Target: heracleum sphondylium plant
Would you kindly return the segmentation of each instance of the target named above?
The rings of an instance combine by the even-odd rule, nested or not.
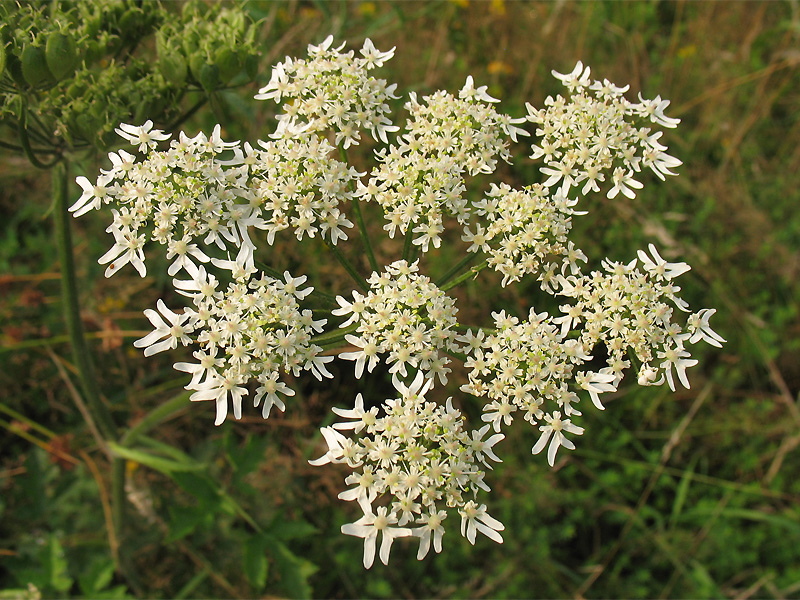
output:
[[[652,245],[628,263],[603,260],[601,271],[584,272],[585,254],[568,238],[581,198],[598,193],[632,198],[643,186],[640,175],[648,167],[662,180],[682,163],[667,153],[655,126],[674,128],[679,121],[664,115],[668,100],[625,99],[627,89],[593,79],[580,62],[570,74],[553,73],[566,86],[566,96],[548,97],[542,110],[528,104],[528,116],[516,119],[496,111],[496,100],[469,78],[457,95],[442,91],[420,98],[411,93],[403,131],[389,119],[396,86],[369,74],[392,57],[394,50],[380,53],[368,39],[358,55],[333,46],[331,38],[309,48],[309,59],[288,59],[274,67],[271,79],[255,98],[284,103],[278,126],[268,141],[225,142],[218,125],[211,134],[172,136],[151,127],[122,124],[117,130],[142,156],[120,150],[109,155],[112,164],[95,182],[77,178],[84,192],[72,208],[76,215],[111,204],[113,247],[100,259],[109,277],[128,262],[145,276],[145,245],[153,241],[165,246],[176,290],[190,300],[180,313],[161,302],[144,312],[155,330],[134,344],[150,355],[185,344],[195,347],[193,362],[175,364],[176,369],[191,375],[192,400],[214,400],[217,426],[232,412],[240,419],[243,399],[251,397],[265,419],[295,394],[280,374],[309,372],[319,380],[333,376],[326,366],[337,357],[353,362],[357,379],[384,362],[397,392],[378,408],[357,395],[352,409],[332,408],[342,421],[320,429],[328,450],[311,464],[343,463],[352,470],[339,497],[359,504],[364,516],[342,527],[343,533],[364,539],[364,567],[371,567],[376,551],[384,564],[396,537],[417,537],[420,560],[432,549],[441,552],[446,519],[459,515],[461,533],[473,544],[478,531],[500,543],[503,525],[487,513],[485,476],[505,429],[519,415],[537,429],[532,454],[545,450],[551,467],[560,446],[571,450],[584,429],[575,423],[583,397],[602,410],[601,395],[615,390],[635,359],[639,385],[689,385],[686,369],[696,364],[687,347],[701,340],[718,347],[724,340],[708,325],[714,309],[691,313],[674,281],[690,266],[666,262]],[[498,311],[490,328],[458,324],[456,302],[445,291],[486,266],[500,272],[503,286],[535,276],[544,292],[566,299],[559,316],[534,311],[524,319]],[[276,272],[255,262],[255,251],[280,235],[294,235],[299,241],[320,235],[357,285],[350,297],[333,297],[306,284],[306,276]],[[510,142],[531,134],[522,125],[533,124],[532,158],[541,160],[542,181],[519,189],[495,182],[479,201],[467,196],[466,177],[493,173],[499,160],[511,162]],[[409,258],[415,245],[421,253],[442,245],[446,223],[457,222],[468,252],[486,256],[481,266],[452,273],[438,286]],[[405,236],[403,257],[381,267],[372,252],[359,205],[373,202],[382,208],[389,237]],[[446,383],[454,360],[463,361],[468,374],[460,401],[481,403],[483,426],[472,430],[450,397],[443,405],[425,398],[432,386]],[[359,144],[365,131],[381,144],[370,172],[360,173],[346,162],[346,148]],[[374,273],[365,279],[338,249],[357,228]],[[310,295],[329,304],[341,324],[334,328],[303,305]],[[592,354],[602,346],[607,366],[595,369]]]

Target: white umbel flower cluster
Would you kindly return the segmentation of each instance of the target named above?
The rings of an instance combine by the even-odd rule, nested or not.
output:
[[[193,392],[191,401],[213,400],[216,404],[216,425],[220,424],[226,419],[230,400],[236,420],[241,418],[243,397],[248,394],[247,384],[251,381],[258,382],[253,406],[262,406],[262,417],[267,418],[273,405],[282,411],[286,408],[282,397],[293,396],[295,392],[278,379],[281,371],[298,375],[303,371],[309,371],[318,379],[332,376],[325,366],[334,357],[320,355],[323,349],[310,341],[313,335],[322,331],[327,320],[314,320],[311,310],[301,310],[297,302],[310,294],[313,288],[300,288],[307,277],[293,278],[287,271],[282,281],[263,275],[259,279],[234,281],[224,290],[220,290],[218,281],[201,266],[192,280],[175,281],[176,288],[193,301],[194,309],[189,308],[179,317],[159,301],[159,309],[170,323],[169,328],[153,310],[145,313],[157,329],[136,343],[136,347],[144,347],[147,356],[176,346],[180,340],[185,346],[192,342],[199,344],[201,348],[193,353],[196,363],[175,363],[174,369],[192,374],[192,381],[185,387]],[[187,336],[194,332],[194,339]]]
[[[443,293],[428,277],[418,274],[418,261],[410,264],[405,259],[390,264],[384,273],[373,273],[368,280],[371,289],[365,296],[354,290],[352,303],[339,295],[336,299],[341,307],[332,311],[334,315],[349,317],[340,327],[356,324],[355,334],[346,334],[345,339],[359,350],[339,354],[340,358],[356,361],[355,373],[360,379],[365,368],[371,373],[382,357],[390,372],[406,377],[410,368],[419,370],[431,379],[437,376],[442,383],[446,383],[450,361],[447,352],[458,352],[460,348],[456,341],[457,311],[454,300]]]
[[[559,445],[574,450],[574,445],[562,435],[561,430],[578,435],[583,434],[583,429],[572,425],[569,419],[561,420],[561,412],[568,416],[582,414],[573,406],[581,400],[569,385],[578,376],[589,380],[604,379],[602,374],[578,372],[577,368],[592,358],[588,353],[588,348],[578,340],[567,339],[551,317],[544,313],[537,314],[532,308],[528,320],[522,321],[503,312],[493,313],[496,331],[487,335],[480,329],[477,334],[470,332],[459,339],[471,349],[465,365],[469,373],[469,382],[461,386],[461,391],[489,400],[483,409],[482,420],[491,424],[496,433],[513,422],[513,414],[520,410],[528,422],[537,426],[544,418],[548,423],[559,422],[559,435],[553,437],[548,455],[549,462],[552,467]],[[534,454],[540,452],[544,446],[537,444],[533,449]],[[549,436],[550,429],[541,429]]]
[[[450,398],[443,405],[424,399],[433,382],[419,372],[411,384],[406,386],[395,377],[392,381],[400,397],[384,401],[381,417],[376,407],[366,410],[361,394],[357,396],[352,410],[333,408],[334,413],[349,420],[320,429],[328,446],[327,452],[310,464],[344,463],[354,471],[344,480],[351,488],[339,494],[340,499],[358,502],[365,515],[356,521],[342,526],[343,534],[364,538],[364,567],[370,568],[374,560],[378,534],[381,538],[379,557],[384,564],[388,564],[390,548],[396,538],[413,536],[419,538],[418,560],[424,558],[432,546],[437,553],[442,551],[443,523],[448,516],[448,509],[455,509],[461,517],[461,533],[474,545],[477,531],[501,544],[504,525],[486,513],[486,506],[476,502],[480,491],[491,491],[484,481],[485,469],[492,469],[487,460],[500,462],[492,447],[505,437],[498,433],[485,439],[489,426],[469,434],[461,411],[454,408]],[[353,439],[342,434],[348,431],[353,431]]]
[[[163,141],[170,138],[145,125],[139,128],[127,126],[119,134],[133,142],[137,131],[147,135],[146,156],[141,160],[123,150],[109,154],[114,168],[102,173],[93,187],[84,176],[77,179],[85,192],[70,209],[78,216],[105,203],[112,205],[113,223],[106,230],[114,236],[115,244],[99,261],[108,265],[106,276],[110,276],[129,262],[144,276],[146,272],[143,246],[151,240],[168,246],[167,258],[175,258],[168,274],[175,275],[181,268],[193,277],[199,263],[209,263],[210,258],[202,248],[214,247],[238,257],[238,261],[221,261],[218,266],[253,271],[253,253],[256,247],[249,228],[267,230],[267,242],[272,245],[276,232],[291,228],[298,240],[319,234],[334,244],[347,237],[345,229],[353,227],[340,208],[342,202],[350,201],[359,172],[330,156],[335,149],[324,139],[312,135],[302,140],[282,139],[267,142],[259,141],[255,148],[248,143],[222,142],[219,125],[209,138],[201,132],[191,139],[183,133],[164,151],[156,151],[156,140]]]
[[[487,95],[485,86],[476,89],[470,76],[457,98],[443,90],[424,97],[421,103],[413,92],[405,107],[410,113],[403,134],[399,136],[398,144],[376,152],[378,164],[371,172],[369,182],[358,189],[363,200],[379,202],[388,223],[383,227],[393,238],[398,232],[404,235],[411,229],[415,235],[413,242],[426,252],[431,244],[436,248],[440,247],[445,216],[455,216],[463,226],[469,217],[468,204],[463,195],[465,189],[465,175],[489,174],[495,170],[498,158],[510,163],[509,138],[516,140],[518,135],[529,134],[513,125],[525,121],[497,113],[491,103],[498,101]]]
[[[663,181],[666,175],[676,175],[671,169],[683,163],[666,153],[667,147],[659,142],[663,132],[654,132],[648,127],[636,127],[633,120],[642,119],[667,127],[675,127],[680,120],[664,116],[663,111],[669,103],[658,97],[654,100],[646,100],[639,96],[640,103],[632,103],[623,96],[630,86],[619,87],[606,80],[602,82],[590,80],[590,69],[579,62],[570,74],[553,73],[569,90],[569,99],[559,96],[546,98],[544,109],[537,109],[527,103],[528,120],[537,125],[536,133],[541,139],[533,145],[531,158],[542,158],[546,164],[540,170],[547,178],[543,185],[550,188],[558,185],[563,195],[568,195],[572,186],[581,186],[582,195],[600,191],[600,185],[609,177],[612,185],[607,192],[607,198],[613,198],[621,193],[630,198],[635,198],[635,191],[644,185],[634,177],[645,168],[649,168]]]
[[[586,262],[586,257],[567,237],[572,227],[571,216],[586,214],[573,209],[578,200],[570,200],[558,192],[551,198],[548,189],[537,183],[522,190],[515,190],[504,183],[499,185],[492,184],[491,189],[482,200],[475,203],[475,215],[482,220],[474,219],[474,232],[468,227],[464,228],[463,241],[470,243],[469,252],[483,251],[491,255],[487,264],[503,275],[502,286],[518,281],[527,274],[535,274],[546,289],[561,262],[561,273],[568,269],[572,273],[579,272],[577,261]]]
[[[308,47],[309,60],[288,58],[273,68],[270,81],[254,98],[283,102],[283,114],[278,116],[279,124],[275,136],[304,136],[330,129],[335,131],[335,143],[347,148],[360,142],[360,130],[368,130],[376,140],[387,142],[387,133],[399,130],[387,116],[391,111],[386,101],[397,98],[394,94],[397,84],[387,85],[385,80],[374,78],[367,72],[382,65],[394,55],[394,48],[386,52],[379,52],[367,38],[358,58],[353,51],[341,54],[344,44],[332,48],[333,37],[329,36],[321,45]]]
[[[364,539],[363,566],[387,562],[395,538],[416,537],[419,559],[441,550],[445,520],[458,513],[462,535],[474,544],[479,532],[500,543],[504,526],[488,514],[481,493],[490,491],[484,480],[504,431],[520,415],[537,429],[531,447],[553,466],[560,448],[571,450],[584,430],[577,422],[582,396],[602,411],[601,395],[615,392],[634,361],[639,385],[690,386],[686,370],[697,363],[687,348],[701,340],[718,347],[725,341],[709,324],[713,308],[691,313],[674,282],[690,266],[664,260],[653,245],[626,264],[604,259],[602,269],[584,274],[585,255],[569,238],[579,198],[597,193],[634,198],[648,167],[663,181],[681,162],[668,154],[654,126],[675,127],[679,121],[664,115],[668,100],[628,101],[621,86],[590,79],[590,70],[579,62],[570,74],[553,73],[567,87],[567,97],[548,97],[542,110],[527,105],[527,117],[516,119],[496,110],[497,100],[469,77],[456,95],[441,90],[420,98],[410,93],[404,130],[390,144],[388,134],[399,130],[388,117],[396,86],[369,74],[394,56],[366,41],[358,54],[327,40],[308,49],[308,59],[285,58],[256,97],[281,103],[277,129],[264,142],[225,142],[218,124],[210,135],[172,137],[147,122],[141,126],[123,124],[115,131],[144,156],[120,150],[108,155],[112,165],[92,183],[84,176],[76,180],[84,192],[71,208],[76,217],[109,204],[114,246],[100,258],[108,277],[128,263],[145,276],[144,246],[152,241],[165,246],[174,287],[192,306],[173,312],[162,299],[144,313],[154,330],[134,343],[146,356],[193,344],[193,361],[173,365],[190,376],[191,400],[215,402],[217,426],[231,414],[239,420],[247,396],[266,418],[296,392],[281,379],[309,372],[319,380],[333,377],[327,366],[337,357],[352,362],[359,381],[384,364],[397,394],[373,407],[358,393],[353,409],[332,409],[344,421],[320,429],[328,449],[312,465],[339,463],[351,469],[340,499],[357,502],[364,514],[341,532]],[[490,267],[501,273],[503,287],[531,276],[547,294],[567,298],[558,316],[529,310],[527,318],[494,311],[492,327],[458,325],[456,300],[444,293]],[[297,241],[300,259],[335,258],[357,287],[350,299],[305,287],[306,279],[255,261],[260,246],[284,235]],[[483,195],[466,193],[472,178],[494,173],[500,161],[511,162],[511,143],[528,134],[519,124],[534,123],[537,137],[531,158],[542,160],[541,182],[517,187],[492,181]],[[482,263],[471,268],[472,254],[457,260],[436,285],[412,258],[441,246],[448,234],[468,244],[467,252],[481,254]],[[405,236],[402,258],[381,268],[360,203],[383,216],[388,237]],[[426,398],[435,383],[458,377],[464,397],[481,403],[481,428],[473,431],[451,399],[438,403]],[[348,165],[347,148],[360,142],[365,130],[378,142],[369,176]],[[368,277],[340,246],[356,229],[372,273]],[[344,321],[325,332],[328,319],[315,319],[310,302]],[[463,361],[467,377],[453,367],[453,360]],[[322,239],[326,244],[307,245],[308,238]],[[358,228],[344,213],[345,202]],[[459,230],[444,232],[455,221]]]
[[[708,309],[689,315],[685,330],[674,318],[674,307],[683,312],[689,312],[688,304],[677,295],[680,290],[671,280],[690,269],[686,263],[667,263],[660,255],[652,244],[648,247],[652,257],[639,250],[643,270],[638,269],[636,259],[627,264],[603,260],[604,272],[594,271],[591,275],[558,277],[559,294],[575,299],[575,304],[561,306],[564,316],[558,319],[563,333],[581,326],[580,341],[589,348],[599,342],[605,345],[608,356],[608,371],[615,381],[622,380],[624,370],[631,366],[627,356],[632,352],[641,364],[638,381],[642,385],[659,385],[666,382],[674,392],[675,388],[673,369],[683,387],[690,388],[685,369],[697,364],[697,360],[691,358],[684,345],[702,340],[718,348],[724,340],[708,326],[708,319],[716,311]]]

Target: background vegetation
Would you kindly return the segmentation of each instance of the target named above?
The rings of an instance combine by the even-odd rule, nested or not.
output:
[[[182,126],[190,134],[221,121],[228,140],[264,138],[274,125],[274,107],[250,100],[274,62],[332,34],[355,48],[368,36],[381,49],[397,46],[396,56],[380,74],[404,91],[458,90],[469,73],[515,115],[559,89],[549,70],[570,71],[578,59],[591,66],[594,75],[673,102],[668,113],[683,120],[663,138],[683,164],[678,178],[649,184],[636,200],[597,201],[577,224],[576,241],[592,259],[629,260],[649,242],[694,267],[680,282],[692,307],[718,307],[712,326],[729,341],[722,350],[701,348],[700,365],[690,370],[691,390],[626,387],[606,402],[606,412],[585,411],[586,432],[575,452],[562,452],[554,469],[530,453],[533,431],[521,425],[499,447],[505,462],[491,474],[492,511],[508,528],[503,546],[481,538],[474,547],[450,530],[442,554],[415,561],[415,544],[396,543],[390,566],[362,570],[362,542],[339,534],[339,526],[356,518],[354,507],[335,499],[345,473],[306,464],[319,453],[318,427],[330,420],[330,405],[349,406],[356,392],[349,363],[331,385],[300,384],[304,393],[266,422],[252,411],[215,429],[211,405],[187,405],[183,378],[170,369],[181,353],[145,359],[130,343],[150,327],[141,312],[170,288],[165,272],[154,263],[143,281],[130,268],[106,281],[96,260],[109,245],[103,211],[73,222],[82,311],[103,397],[116,422],[130,429],[159,405],[188,406],[140,437],[143,450],[126,454],[126,526],[118,538],[111,526],[109,462],[75,404],[75,375],[62,316],[59,271],[51,225],[49,177],[12,152],[0,153],[0,582],[1,596],[114,597],[800,597],[800,362],[799,358],[800,126],[800,8],[797,2],[496,2],[249,2],[245,8],[260,25],[261,74],[253,85],[220,93],[221,100]],[[524,312],[542,296],[534,286],[517,286],[490,297],[484,292],[492,277],[484,271],[479,282],[458,289],[464,321],[485,319],[493,308]],[[349,289],[346,275],[312,243],[299,255],[288,246],[274,248],[274,265],[313,273],[339,293]],[[521,185],[538,177],[530,161],[520,158],[500,176]],[[428,270],[443,272],[463,248],[453,244],[429,260]],[[107,159],[101,156],[81,167],[91,180]],[[397,256],[397,248],[388,242],[378,249],[385,258]],[[382,381],[366,381],[380,397]],[[368,144],[355,162],[368,160]]]

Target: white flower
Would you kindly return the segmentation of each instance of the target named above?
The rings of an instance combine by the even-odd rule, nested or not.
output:
[[[249,393],[247,389],[237,385],[237,377],[230,375],[223,375],[209,380],[196,386],[196,391],[190,397],[190,401],[201,401],[214,400],[216,407],[216,412],[215,425],[219,426],[225,421],[228,411],[228,395],[230,394],[232,404],[234,411],[234,416],[237,420],[241,418],[241,408],[243,396]]]
[[[459,99],[475,99],[484,102],[495,103],[501,100],[491,97],[487,92],[488,86],[481,86],[477,88],[475,87],[473,78],[471,75],[467,77],[465,85],[459,92]]]
[[[162,130],[154,129],[152,120],[148,120],[141,126],[137,126],[126,124],[120,124],[120,128],[115,128],[116,133],[134,145],[139,144],[139,152],[145,152],[149,149],[154,149],[159,141],[164,141],[170,139],[171,135],[165,134]]]
[[[109,192],[107,186],[113,179],[112,175],[104,174],[99,177],[94,185],[85,177],[81,176],[77,177],[76,181],[83,190],[82,195],[73,205],[69,207],[69,211],[74,213],[75,218],[95,209],[99,209],[103,201],[107,201]]]
[[[381,67],[385,62],[393,57],[396,47],[391,48],[389,51],[382,52],[376,49],[372,41],[367,37],[360,52],[367,62],[366,65],[373,65],[376,67]]]
[[[365,568],[369,569],[373,564],[378,534],[381,533],[382,537],[379,556],[384,565],[388,564],[390,550],[393,540],[399,537],[406,537],[412,535],[411,529],[403,527],[391,527],[397,523],[397,518],[387,512],[387,507],[378,507],[376,515],[370,511],[365,513],[359,520],[353,523],[342,525],[341,530],[343,534],[364,538],[364,548],[363,563]]]
[[[442,539],[445,532],[442,523],[447,516],[446,511],[442,510],[437,511],[431,507],[430,513],[421,515],[418,520],[423,524],[420,527],[414,528],[413,533],[420,538],[420,544],[417,556],[417,560],[422,560],[428,553],[432,543],[436,553],[440,553],[442,549]]]
[[[254,407],[258,407],[262,398],[265,400],[262,408],[262,415],[266,420],[269,416],[272,406],[276,406],[281,411],[285,411],[285,404],[278,395],[278,392],[286,396],[290,397],[295,395],[295,391],[290,388],[284,383],[278,380],[279,374],[276,370],[270,373],[262,373],[258,379],[260,385],[254,398]]]
[[[119,229],[112,225],[108,231],[114,235],[115,241],[115,245],[104,254],[98,261],[99,264],[108,264],[105,273],[105,277],[110,277],[123,266],[129,263],[133,265],[142,277],[146,277],[146,268],[144,262],[144,255],[143,248],[145,241],[143,236],[134,235],[132,232]]]
[[[675,128],[680,123],[680,119],[668,117],[664,115],[664,111],[671,102],[668,100],[662,100],[660,94],[652,100],[643,99],[640,92],[639,97],[641,105],[641,109],[644,114],[650,117],[652,121],[669,128]]]
[[[555,457],[558,449],[561,445],[570,450],[575,449],[574,444],[564,436],[564,432],[580,435],[584,432],[584,429],[572,424],[570,419],[561,420],[561,412],[557,411],[550,415],[545,415],[546,424],[539,427],[542,434],[532,449],[532,454],[537,454],[542,451],[552,437],[548,450],[548,462],[551,467],[554,466]]]
[[[612,391],[616,391],[617,387],[615,374],[602,371],[600,372],[581,372],[576,375],[576,382],[580,388],[589,392],[593,404],[600,410],[605,410],[599,398],[599,394]]]
[[[317,459],[307,461],[314,466],[319,466],[330,463],[338,463],[343,461],[344,453],[344,447],[347,442],[347,438],[332,427],[323,427],[320,430],[329,448],[324,455]]]
[[[669,263],[660,256],[656,248],[652,243],[648,247],[653,258],[652,259],[642,250],[638,250],[638,256],[646,270],[657,277],[670,280],[692,269],[687,263]]]
[[[572,71],[567,74],[562,74],[555,71],[556,70],[551,71],[552,75],[559,80],[572,91],[583,87],[587,87],[591,82],[589,78],[591,71],[589,66],[584,67],[581,61],[578,61]]]
[[[687,325],[692,334],[688,342],[693,344],[702,339],[711,345],[719,348],[726,340],[710,328],[709,318],[716,312],[716,309],[703,309],[691,316],[687,320]]]
[[[474,545],[476,537],[476,532],[479,531],[497,543],[503,543],[502,535],[499,532],[504,530],[504,525],[499,521],[490,516],[486,511],[486,505],[482,505],[478,506],[474,501],[469,501],[459,512],[462,518],[461,525],[461,530],[462,536],[466,537],[469,542]]]
[[[339,354],[339,358],[356,361],[355,368],[355,375],[357,379],[361,378],[366,365],[368,372],[372,372],[380,360],[379,355],[379,347],[375,342],[367,341],[352,335],[348,334],[344,336],[348,343],[361,349],[360,350],[351,352],[343,352]]]
[[[696,365],[699,361],[690,358],[690,353],[681,347],[668,346],[664,352],[658,352],[658,357],[664,359],[659,366],[663,369],[668,384],[671,390],[675,392],[675,386],[672,373],[673,366],[683,387],[689,389],[690,385],[686,373],[686,368]]]
[[[134,342],[134,346],[138,348],[145,348],[144,355],[149,356],[168,349],[176,349],[178,341],[187,346],[192,340],[187,336],[195,329],[192,320],[193,315],[189,312],[178,314],[170,310],[160,298],[157,302],[157,307],[161,314],[151,309],[145,309],[144,314],[156,329],[152,332]],[[166,322],[162,317],[166,317]]]
[[[641,189],[644,185],[633,178],[633,171],[625,171],[623,167],[619,167],[614,170],[612,178],[613,186],[607,193],[607,197],[611,199],[615,198],[620,192],[627,197],[631,199],[635,198],[635,193],[632,189]]]

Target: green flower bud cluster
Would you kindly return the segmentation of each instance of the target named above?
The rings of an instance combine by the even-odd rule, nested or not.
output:
[[[59,154],[65,150],[86,147],[104,149],[117,140],[112,131],[121,122],[143,122],[147,119],[167,120],[176,117],[180,98],[186,90],[195,87],[209,93],[225,85],[244,71],[252,78],[256,67],[255,27],[244,11],[234,7],[207,6],[188,2],[177,15],[174,6],[128,0],[103,0],[77,3],[0,2],[0,123],[19,131],[22,148],[55,149]],[[142,42],[155,33],[156,44]]]
[[[190,2],[184,6],[181,22],[170,22],[160,29],[156,35],[158,58],[158,69],[166,81],[176,86],[181,86],[188,82],[198,86],[209,93],[226,86],[236,77],[244,73],[248,82],[256,76],[258,53],[255,46],[256,27],[240,10],[224,7],[220,4],[208,5],[201,3]]]

